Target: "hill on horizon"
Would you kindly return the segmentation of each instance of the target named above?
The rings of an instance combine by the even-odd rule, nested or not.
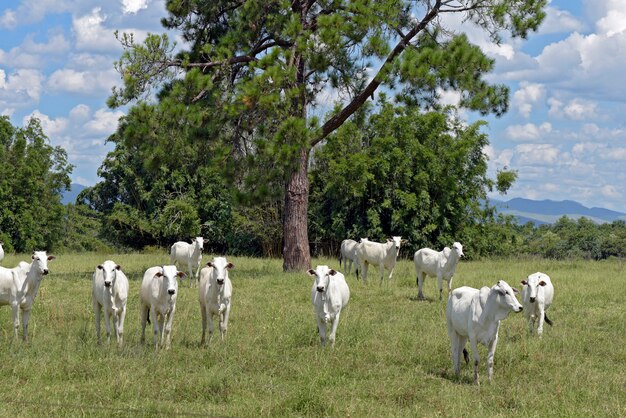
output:
[[[520,224],[524,224],[528,222],[532,222],[538,225],[545,224],[551,224],[555,222],[563,216],[576,220],[582,217],[587,218],[598,224],[609,223],[619,220],[626,220],[626,213],[619,212],[603,208],[595,207],[589,208],[575,201],[569,200],[558,201],[548,200],[534,200],[522,198],[514,198],[507,201],[503,201],[496,199],[490,199],[489,203],[496,208],[498,213],[514,216]]]

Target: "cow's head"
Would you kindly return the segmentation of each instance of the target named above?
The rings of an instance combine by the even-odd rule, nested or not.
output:
[[[526,286],[526,290],[529,295],[529,299],[530,303],[534,303],[536,300],[539,286],[546,286],[546,281],[542,280],[541,275],[537,274],[533,274],[528,276],[527,280],[522,280],[520,283]]]
[[[172,265],[165,265],[161,267],[161,271],[156,273],[157,277],[163,277],[163,283],[167,290],[167,292],[170,296],[174,296],[177,292],[178,286],[177,278],[181,278],[186,276],[183,272],[177,270],[176,266]]]
[[[337,272],[327,266],[323,265],[316,266],[316,270],[310,269],[308,270],[308,274],[315,277],[315,287],[318,292],[323,293],[327,291],[331,275],[334,276]]]
[[[49,272],[47,262],[56,258],[55,256],[51,255],[47,256],[46,251],[34,251],[32,255],[32,265],[31,269],[35,268],[39,275],[47,275]]]
[[[452,249],[457,252],[457,253],[459,257],[463,257],[464,256],[462,244],[458,242],[454,242],[452,246]]]
[[[207,267],[208,266],[213,268],[212,276],[216,278],[216,281],[219,286],[223,285],[226,277],[228,276],[228,269],[234,268],[234,264],[229,262],[223,257],[215,257],[212,261],[207,263]]]
[[[402,240],[401,237],[402,236],[393,236],[389,239],[388,237],[387,242],[393,242],[394,248],[395,246],[396,251],[399,251],[402,244],[406,242],[406,240]]]
[[[207,241],[202,238],[200,236],[193,239],[192,238],[191,244],[197,249],[201,251],[202,251],[203,247],[203,244]]]
[[[104,285],[106,288],[110,288],[114,285],[116,278],[116,272],[122,270],[120,266],[111,261],[107,260],[102,264],[97,266],[97,269],[101,270],[103,277],[104,281]]]
[[[495,286],[492,289],[496,291],[498,295],[498,300],[500,305],[506,306],[510,310],[516,312],[520,312],[524,309],[515,296],[515,293],[519,293],[518,289],[513,288],[507,283],[503,280],[499,280]]]

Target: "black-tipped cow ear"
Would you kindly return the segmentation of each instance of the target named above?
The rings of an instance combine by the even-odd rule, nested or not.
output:
[[[336,270],[332,269],[330,269],[329,273],[332,277],[333,276],[338,272]]]
[[[97,269],[102,270],[103,268],[103,266],[102,265],[98,265],[97,268]]]
[[[180,271],[178,271],[176,275],[180,278],[182,278],[186,276],[186,274],[184,272]]]
[[[154,277],[162,277],[163,275],[163,273],[162,272],[158,272],[156,273],[155,273]]]
[[[48,261],[56,259],[56,256],[52,255],[49,255],[47,259]]]
[[[213,267],[213,266],[212,262],[207,262],[206,266],[207,265],[209,267]]]
[[[542,282],[541,280],[538,284],[541,286],[546,286],[546,282],[542,280]]]
[[[522,280],[521,283],[522,285],[526,285],[529,283],[525,280]]]
[[[518,289],[514,288],[512,288],[513,292],[517,294],[519,294],[520,293]]]
[[[315,270],[311,269],[307,270],[307,273],[311,276],[316,276],[316,274]]]
[[[115,269],[119,271],[120,269],[121,271],[121,266],[120,265],[116,265]]]
[[[226,266],[226,268],[231,269],[235,267],[233,263],[229,262]]]

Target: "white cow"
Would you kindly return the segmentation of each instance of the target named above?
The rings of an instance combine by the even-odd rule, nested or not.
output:
[[[343,267],[347,274],[350,274],[352,269],[353,263],[355,268],[355,272],[358,278],[358,259],[356,254],[357,248],[360,244],[360,242],[367,241],[369,240],[366,238],[361,238],[359,242],[349,239],[343,240],[341,244],[339,262],[341,268],[343,262]]]
[[[491,288],[484,286],[480,290],[465,286],[455,289],[449,295],[446,312],[448,332],[450,339],[452,360],[456,374],[460,375],[461,354],[463,354],[466,362],[470,361],[465,347],[467,339],[469,338],[474,361],[474,383],[478,385],[479,381],[478,367],[480,359],[478,351],[478,344],[484,344],[488,349],[487,361],[488,381],[492,382],[494,356],[497,344],[500,321],[505,319],[511,311],[520,312],[524,309],[513,294],[519,292],[512,288],[504,281],[500,280]]]
[[[4,243],[2,242],[0,242],[0,260],[1,262],[4,258],[5,254],[3,247]]]
[[[23,340],[27,342],[28,338],[27,330],[31,311],[33,305],[42,280],[45,275],[49,274],[48,265],[48,261],[57,258],[52,255],[47,255],[45,251],[35,251],[32,255],[32,263],[20,262],[16,268],[8,269],[0,266],[0,306],[7,305],[11,305],[14,330],[14,337],[17,338],[19,323],[19,309],[22,309],[23,335]]]
[[[195,280],[198,280],[204,242],[205,243],[209,241],[200,237],[196,237],[189,242],[180,241],[173,244],[170,250],[170,258],[171,264],[175,264],[176,261],[183,263],[188,267],[189,275],[189,286],[192,287]],[[195,276],[193,272],[195,269]]]
[[[424,299],[423,290],[424,280],[426,276],[437,277],[440,296],[440,301],[442,300],[443,280],[445,279],[448,284],[448,294],[452,287],[452,279],[456,269],[459,259],[464,255],[462,245],[458,242],[454,242],[451,249],[447,246],[440,252],[427,248],[419,249],[414,255],[414,263],[417,276],[418,294],[418,299]]]
[[[371,264],[379,266],[381,283],[382,285],[385,267],[389,270],[389,279],[392,279],[393,272],[400,249],[401,245],[406,243],[408,240],[402,240],[400,236],[394,236],[385,243],[380,243],[364,240],[357,246],[356,254],[359,262],[360,269],[362,273],[364,283],[367,283],[367,277],[369,264]],[[357,277],[358,279],[358,270]]]
[[[200,273],[199,298],[202,320],[202,330],[201,345],[205,344],[205,332],[208,324],[209,335],[208,342],[210,342],[214,329],[213,315],[218,315],[221,337],[223,342],[226,335],[231,304],[232,288],[232,284],[229,278],[228,270],[235,267],[223,257],[215,257],[211,262],[207,263],[207,267],[203,268]]]
[[[332,269],[324,265],[319,265],[315,270],[309,269],[307,274],[316,277],[311,289],[312,297],[312,302],[314,307],[318,330],[322,346],[326,345],[326,340],[328,339],[333,347],[335,343],[336,333],[338,325],[341,311],[348,303],[350,295],[350,291],[343,274]],[[331,323],[331,329],[327,339],[326,329],[327,323]]]
[[[154,336],[153,341],[157,350],[160,346],[166,349],[170,349],[172,323],[176,307],[176,300],[178,288],[177,278],[186,276],[183,272],[177,271],[176,266],[172,265],[150,267],[144,274],[140,292],[141,319],[142,331],[141,342],[145,342],[145,329],[149,314],[154,328]]]
[[[123,333],[129,285],[128,280],[126,276],[119,265],[110,260],[106,260],[105,262],[97,266],[93,275],[92,292],[92,300],[95,317],[95,321],[98,344],[101,343],[100,327],[101,311],[103,312],[107,339],[107,344],[110,343],[111,329],[110,318],[112,317],[118,347],[123,346]]]
[[[528,276],[527,280],[520,281],[524,285],[522,291],[522,303],[524,307],[524,314],[528,321],[529,332],[533,333],[535,321],[538,319],[537,335],[541,336],[543,332],[543,325],[544,321],[552,326],[552,321],[547,317],[546,312],[552,303],[554,295],[554,288],[548,275],[540,272],[538,272]]]

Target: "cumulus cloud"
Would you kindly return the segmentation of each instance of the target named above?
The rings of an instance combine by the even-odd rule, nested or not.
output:
[[[134,14],[143,9],[146,9],[148,6],[149,0],[122,0],[122,10],[124,14]]]
[[[47,86],[51,91],[59,93],[69,93],[83,95],[107,94],[119,79],[119,75],[112,69],[100,71],[79,71],[72,69],[61,69],[52,73],[47,82]]]
[[[615,186],[611,185],[605,185],[601,188],[601,192],[603,196],[610,198],[617,198],[622,197],[622,195]]]
[[[35,110],[30,114],[24,117],[22,121],[22,125],[26,125],[31,118],[35,118],[39,120],[41,124],[43,132],[50,138],[57,136],[64,133],[68,127],[68,120],[62,117],[54,119],[49,117],[48,115],[42,114],[39,110]]]
[[[87,122],[84,126],[87,132],[92,135],[98,135],[105,137],[114,132],[117,126],[120,117],[124,116],[124,113],[120,111],[110,111],[106,109],[98,109],[93,116],[93,118]]]
[[[102,51],[108,51],[120,48],[119,42],[115,39],[113,30],[105,28],[102,24],[106,21],[106,17],[102,12],[101,7],[95,7],[89,14],[74,18],[72,24],[72,29],[76,39],[76,46],[79,50]]]
[[[528,118],[533,110],[534,105],[541,101],[545,95],[545,86],[537,83],[530,83],[524,81],[520,83],[520,88],[514,93],[512,103],[513,105],[523,117]]]
[[[38,102],[41,95],[44,76],[38,70],[24,69],[20,69],[8,75],[2,70],[0,70],[0,103],[3,102],[22,103],[20,102],[31,103]]]
[[[546,9],[546,16],[539,29],[539,34],[567,33],[576,31],[579,32],[583,30],[585,25],[568,11],[549,6]]]
[[[521,144],[515,147],[515,157],[517,164],[524,166],[525,165],[553,165],[558,161],[559,153],[559,149],[552,145],[548,144]]]
[[[514,141],[535,141],[542,140],[546,136],[552,132],[552,126],[550,122],[545,122],[540,125],[537,125],[533,123],[529,123],[522,125],[512,125],[506,128],[505,132],[508,138]]]

